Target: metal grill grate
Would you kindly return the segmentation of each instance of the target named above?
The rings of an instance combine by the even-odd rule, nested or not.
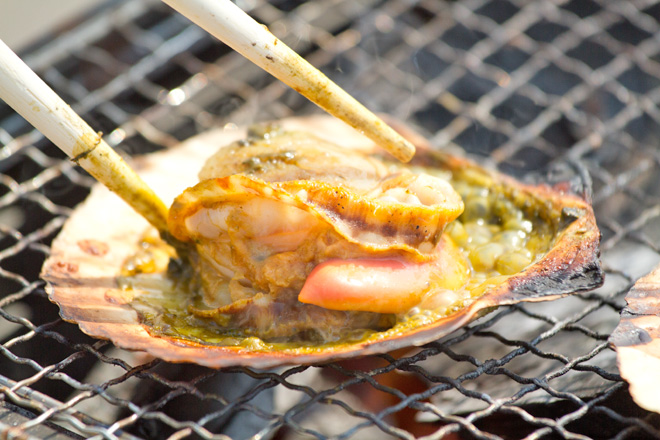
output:
[[[632,404],[607,341],[631,285],[660,261],[660,108],[660,4],[653,0],[468,0],[459,2],[387,0],[270,1],[242,0],[237,3],[369,107],[421,126],[435,145],[464,151],[519,177],[575,181],[590,188],[603,239],[601,251],[608,278],[601,290],[549,303],[503,308],[443,340],[415,350],[332,364],[263,372],[242,368],[213,371],[194,366],[165,364],[84,336],[74,325],[59,321],[57,307],[48,302],[38,273],[50,243],[73,207],[85,197],[93,181],[2,103],[0,109],[0,388],[2,399],[0,427],[9,437],[98,438],[404,438],[660,438],[660,418]],[[152,152],[214,126],[246,123],[317,111],[315,107],[158,2],[115,0],[78,26],[23,55],[30,65],[119,150],[130,156]]]

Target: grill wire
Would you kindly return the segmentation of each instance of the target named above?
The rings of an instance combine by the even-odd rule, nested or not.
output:
[[[504,307],[442,340],[417,349],[330,364],[259,371],[246,368],[211,369],[163,363],[85,336],[76,326],[59,320],[57,307],[49,302],[38,274],[52,240],[75,205],[84,199],[94,181],[0,102],[0,426],[8,438],[256,438],[260,439],[455,438],[660,438],[660,417],[635,406],[617,369],[615,355],[608,342],[627,293],[636,280],[660,262],[660,40],[660,3],[650,0],[478,0],[454,1],[337,0],[309,2],[240,0],[239,5],[370,108],[418,125],[436,146],[458,150],[520,178],[559,182],[567,178],[591,192],[602,239],[606,284],[598,290],[549,303]],[[126,155],[138,155],[165,148],[208,128],[317,112],[315,107],[157,1],[112,1],[63,34],[42,42],[23,55],[25,60],[113,146]]]

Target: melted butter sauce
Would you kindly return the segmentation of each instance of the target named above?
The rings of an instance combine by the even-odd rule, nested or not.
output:
[[[310,353],[363,342],[370,342],[413,331],[459,311],[481,296],[541,258],[547,253],[560,233],[561,212],[548,202],[538,199],[515,187],[496,182],[486,173],[468,168],[454,173],[450,181],[465,202],[465,212],[445,230],[472,264],[470,278],[462,290],[452,293],[453,302],[434,309],[414,309],[405,314],[397,316],[395,325],[384,332],[367,329],[345,331],[338,340],[324,342],[300,340],[284,341],[266,341],[248,334],[240,329],[227,327],[221,318],[207,319],[195,316],[189,312],[189,307],[203,307],[199,296],[186,290],[188,283],[168,277],[167,263],[176,253],[154,235],[145,238],[139,251],[125,263],[119,284],[125,291],[133,293],[132,305],[139,314],[142,322],[153,336],[167,336],[207,345],[244,347],[254,351],[281,351]],[[446,177],[448,171],[427,167],[410,167],[431,175]]]

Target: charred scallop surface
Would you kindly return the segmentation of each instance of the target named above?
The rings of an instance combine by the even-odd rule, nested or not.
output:
[[[182,197],[172,210],[172,231],[198,249],[193,267],[173,265],[175,250],[163,243],[138,214],[105,188],[96,186],[87,201],[78,207],[55,240],[42,272],[50,299],[59,305],[63,319],[77,323],[87,335],[108,339],[121,348],[144,351],[170,362],[192,362],[215,368],[236,365],[268,368],[280,365],[314,363],[384,352],[434,341],[499,306],[526,301],[544,301],[596,287],[603,282],[598,257],[599,234],[591,207],[581,198],[553,187],[524,185],[504,175],[484,169],[467,160],[446,155],[417,141],[418,154],[405,166],[377,155],[373,144],[342,123],[326,116],[280,120],[287,131],[262,130],[258,136],[220,130],[197,135],[173,150],[144,157],[140,174],[166,202]],[[347,196],[360,222],[342,216],[337,194]],[[459,215],[455,195],[444,191],[447,181],[462,200]],[[395,227],[384,226],[390,218],[388,212],[399,216]],[[364,207],[377,208],[373,216],[364,221]],[[406,217],[412,210],[423,214],[421,219]],[[436,205],[442,214],[425,215]],[[104,252],[90,252],[92,242]]]

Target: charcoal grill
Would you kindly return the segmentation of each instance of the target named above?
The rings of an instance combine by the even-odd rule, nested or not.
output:
[[[437,147],[458,151],[524,180],[552,182],[568,181],[592,198],[601,232],[606,284],[600,289],[549,303],[504,307],[450,336],[418,349],[332,364],[261,371],[238,367],[216,371],[189,365],[172,365],[86,337],[75,325],[60,321],[57,307],[48,301],[38,274],[51,242],[73,208],[86,197],[94,181],[1,102],[0,108],[0,431],[9,438],[216,438],[220,439],[509,438],[660,438],[660,417],[635,406],[617,370],[615,353],[607,342],[632,284],[660,261],[660,3],[653,0],[492,0],[434,1],[380,0],[275,1],[240,0],[239,5],[370,108],[417,125]],[[156,0],[113,0],[62,34],[53,35],[21,54],[25,60],[123,155],[136,156],[162,149],[209,128],[318,112],[315,107]]]

